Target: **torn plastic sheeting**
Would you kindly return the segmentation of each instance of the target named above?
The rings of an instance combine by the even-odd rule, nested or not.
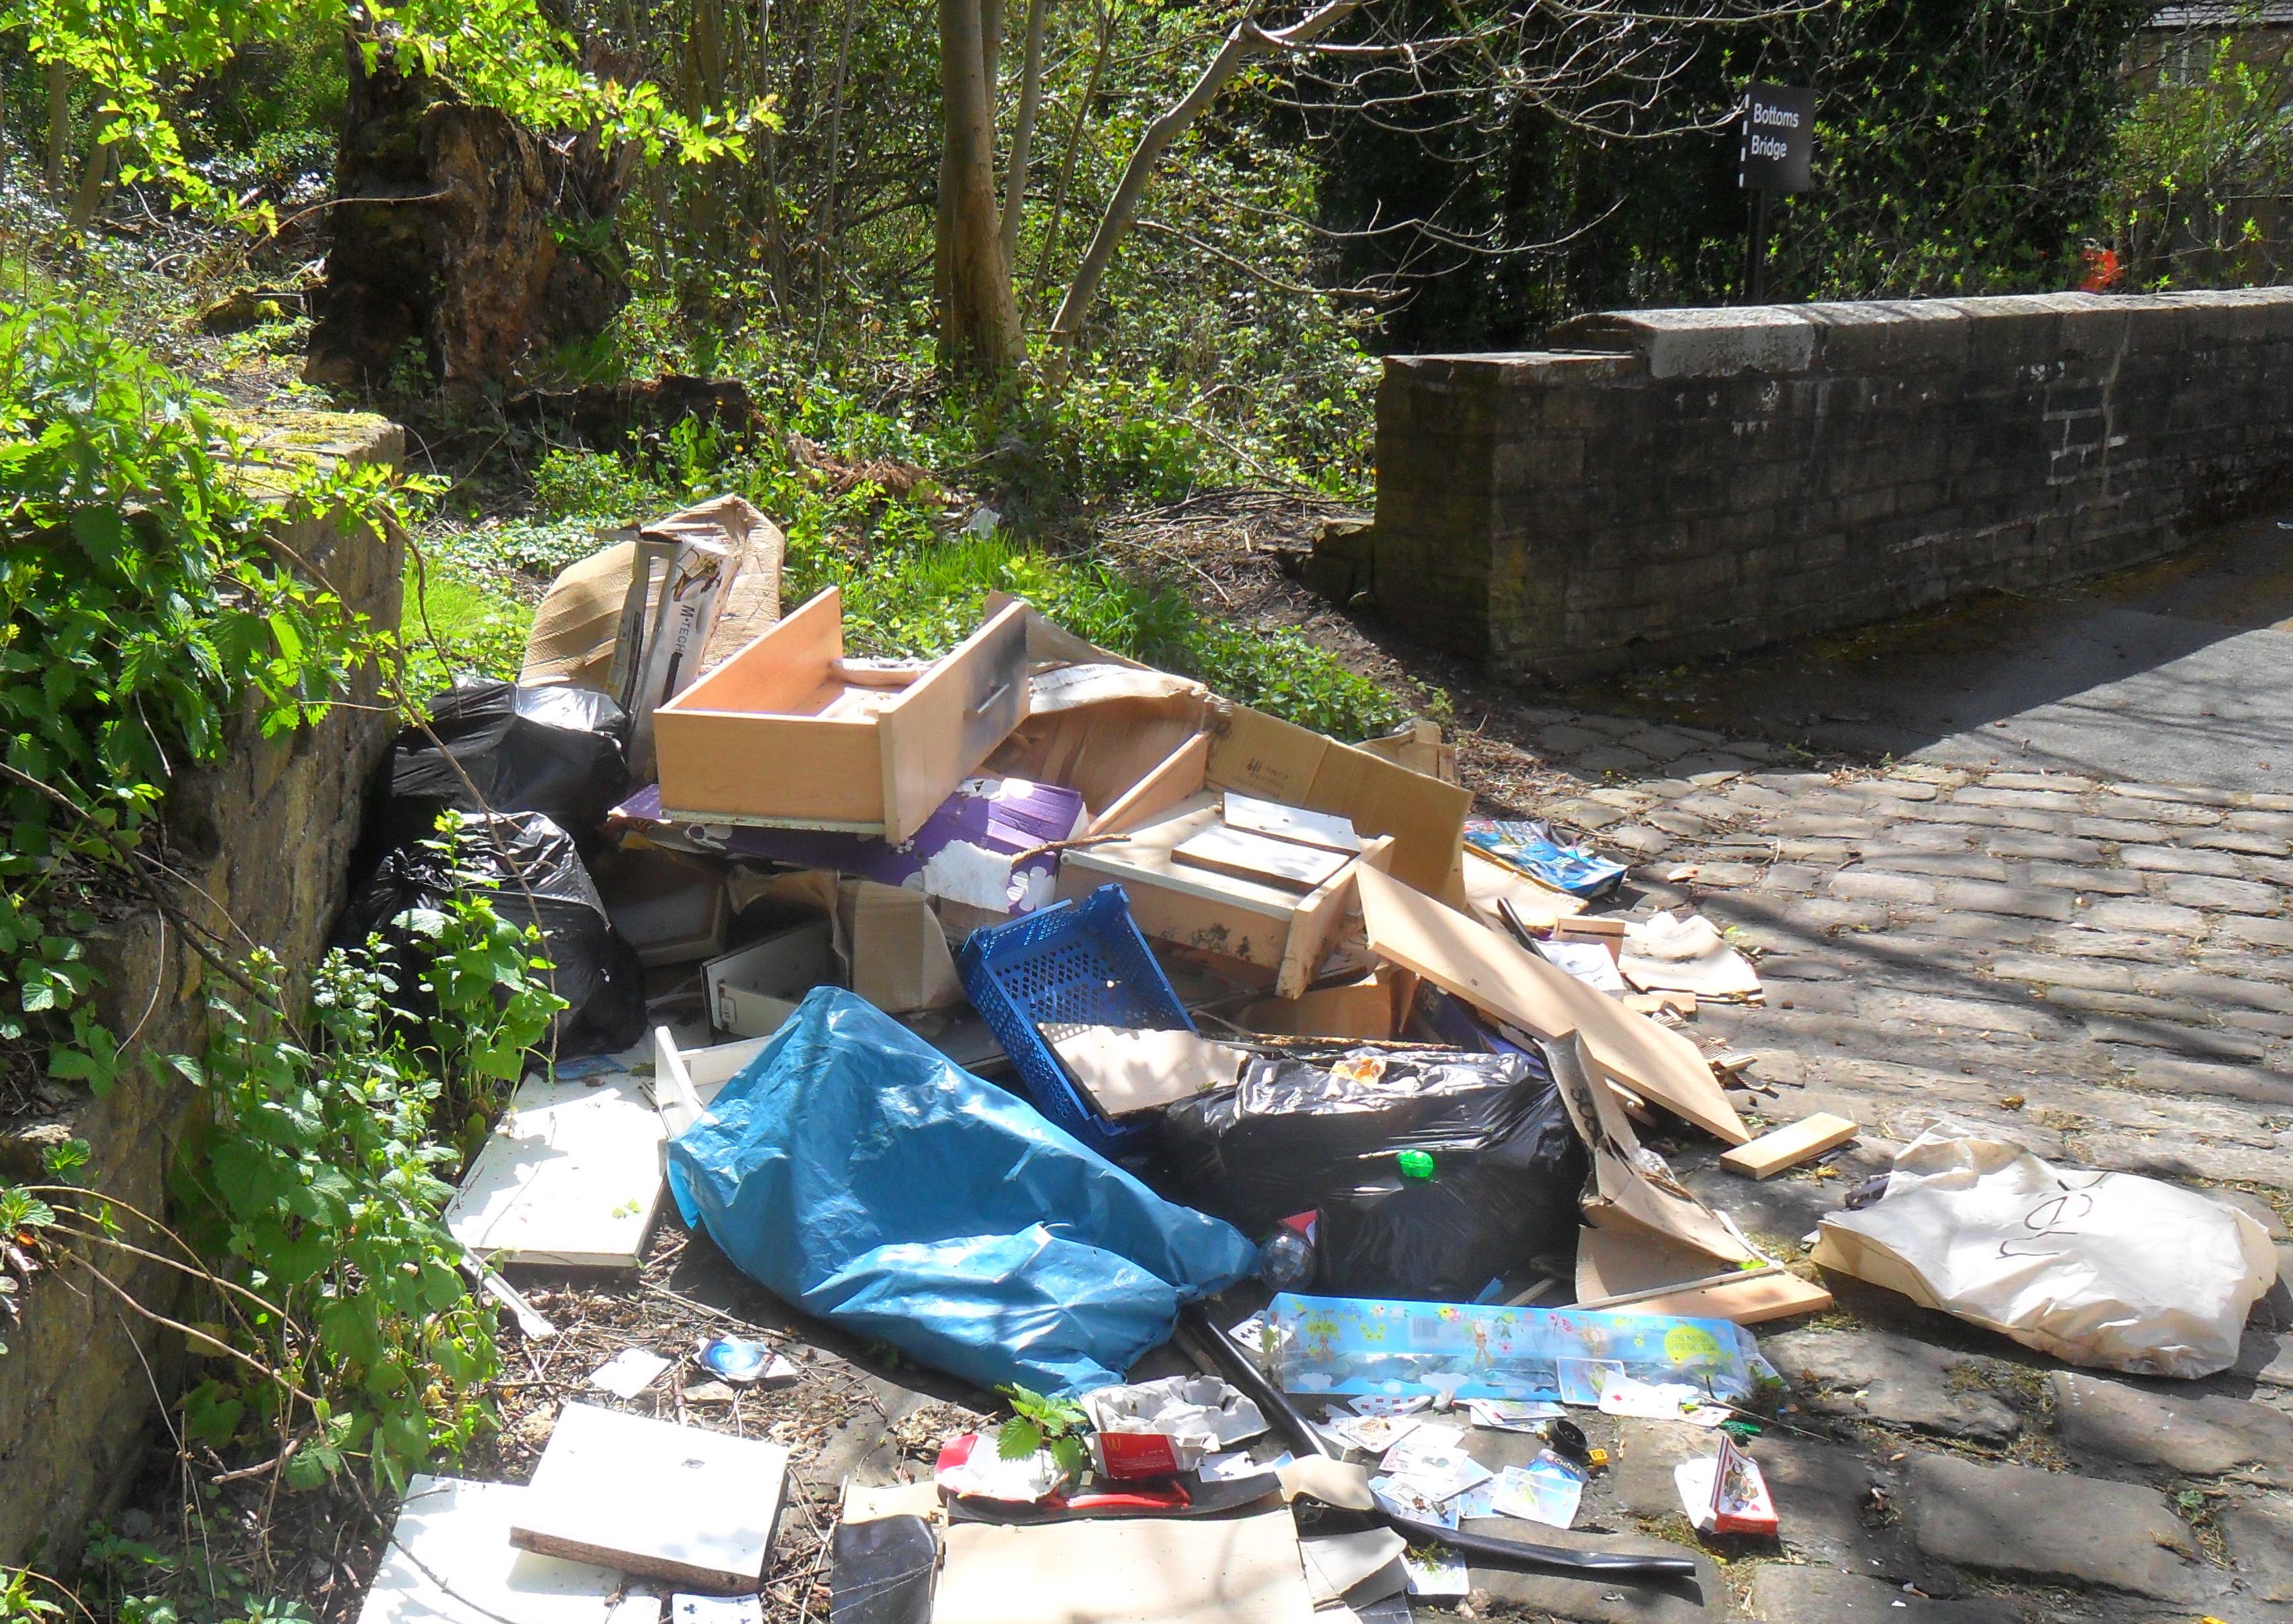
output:
[[[1044,1392],[1077,1392],[1118,1384],[1130,1364],[1167,1339],[1179,1304],[1236,1283],[1255,1266],[1255,1248],[1224,1222],[1166,1202],[1007,1092],[961,1070],[864,1001],[840,988],[819,988],[669,1149],[668,1185],[687,1222],[701,1223],[735,1264],[795,1305],[983,1386],[1019,1383]]]
[[[1163,1140],[1182,1197],[1258,1234],[1287,1215],[1318,1207],[1321,1287],[1350,1295],[1471,1299],[1494,1278],[1540,1254],[1567,1256],[1575,1247],[1577,1199],[1589,1165],[1540,1058],[1519,1054],[1474,1056],[1363,1051],[1328,1066],[1285,1057],[1253,1059],[1237,1086],[1164,1109]],[[1396,1177],[1396,1156],[1406,1149],[1431,1153],[1436,1174],[1430,1182]]]
[[[984,776],[966,779],[909,840],[895,844],[879,837],[829,831],[665,821],[658,786],[646,787],[612,812],[616,821],[660,842],[724,857],[782,862],[914,889],[999,913],[1025,913],[1051,902],[1060,864],[1057,855],[1040,849],[1072,838],[1088,819],[1082,797],[1070,788],[1018,778]]]
[[[1813,1261],[1897,1292],[2075,1364],[2186,1379],[2211,1375],[2236,1362],[2243,1325],[2252,1306],[2277,1279],[2278,1261],[2265,1230],[2250,1216],[2198,1193],[2127,1173],[2059,1170],[2021,1147],[1945,1121],[1935,1123],[1898,1153],[1883,1198],[1864,1209],[1824,1216]]]
[[[620,708],[604,694],[562,686],[519,686],[494,679],[466,678],[430,699],[428,728],[408,728],[393,743],[389,777],[391,841],[427,836],[442,810],[543,813],[578,838],[587,839],[628,785],[625,748],[628,723]]]
[[[427,953],[424,914],[441,910],[449,897],[466,892],[482,894],[505,921],[539,928],[542,954],[552,966],[544,978],[569,1007],[552,1016],[552,1035],[538,1046],[561,1059],[618,1052],[643,1036],[645,1015],[641,970],[635,950],[615,930],[571,836],[542,813],[522,813],[498,816],[458,813],[459,833],[452,857],[425,840],[409,841],[388,852],[375,873],[353,892],[336,932],[337,944],[356,947],[376,934],[383,938],[383,957],[406,987],[416,987]]]

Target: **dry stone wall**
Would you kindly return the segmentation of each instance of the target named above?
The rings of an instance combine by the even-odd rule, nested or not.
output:
[[[224,915],[280,955],[290,977],[305,978],[325,952],[357,834],[361,792],[392,733],[369,686],[315,727],[269,740],[244,716],[225,760],[176,784],[168,801],[171,860],[192,882],[181,895],[192,919],[236,938]],[[0,1564],[69,1563],[87,1522],[133,1484],[158,1411],[158,1393],[174,1394],[182,1367],[180,1337],[157,1333],[112,1291],[69,1269],[43,1274],[20,1297],[21,1322],[0,1328],[11,1352],[0,1357]],[[112,922],[90,949],[105,975],[101,1016],[115,1033],[136,1035],[119,1083],[105,1096],[50,1119],[0,1125],[0,1181],[38,1176],[42,1145],[77,1134],[91,1144],[90,1184],[146,1214],[165,1211],[167,1168],[191,1104],[185,1085],[151,1066],[159,1056],[202,1051],[204,961],[152,912]],[[403,552],[397,541],[316,516],[281,524],[282,540],[321,572],[347,602],[385,626],[396,624]],[[268,457],[325,456],[396,464],[403,453],[401,430],[375,418],[304,413],[290,420],[253,424],[258,451]],[[186,1299],[179,1275],[116,1256],[103,1259],[104,1272],[138,1303],[171,1311]]]
[[[1736,649],[1917,610],[1988,587],[2028,589],[2152,557],[2253,508],[2293,476],[2293,288],[2133,296],[2054,296],[1601,313],[1562,323],[1544,353],[1390,356],[1377,402],[1377,518],[1368,531],[1328,538],[1312,565],[1318,585],[1343,599],[1367,595],[1381,616],[1423,640],[1515,670],[1560,676]]]

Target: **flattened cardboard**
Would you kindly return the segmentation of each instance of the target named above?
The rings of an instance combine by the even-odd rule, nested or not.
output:
[[[498,1127],[486,1141],[445,1214],[446,1227],[457,1241],[496,1267],[508,1263],[588,1267],[636,1268],[653,1222],[663,1187],[660,1157],[665,1125],[636,1077],[616,1073],[604,1079],[552,1083],[536,1074],[522,1083]]]
[[[1668,1108],[1733,1146],[1751,1139],[1695,1043],[1593,990],[1499,933],[1381,873],[1356,872],[1370,950],[1424,977],[1460,998],[1538,1037],[1551,1039],[1570,1030],[1582,1034],[1591,1058],[1603,1075],[1636,1094]]]
[[[951,1524],[933,1612],[933,1624],[1309,1624],[1314,1613],[1292,1514],[1285,1508],[1235,1519],[1093,1519],[1016,1528],[963,1522]]]
[[[1139,1030],[1100,1026],[1064,1028],[1051,1045],[1071,1076],[1106,1116],[1115,1116],[1166,1105],[1215,1088],[1233,1086],[1247,1052],[1184,1031]]]
[[[1718,1318],[1746,1325],[1821,1311],[1833,1304],[1831,1293],[1778,1268],[1740,1272],[1715,1282],[1716,1261],[1703,1254],[1638,1231],[1589,1229],[1580,1230],[1576,1281],[1578,1308],[1614,1306],[1633,1311],[1689,1318]]]
[[[510,1539],[520,1547],[717,1591],[753,1590],[761,1586],[785,1485],[790,1452],[779,1445],[578,1403],[562,1409],[527,1493],[512,1519]]]
[[[1391,1040],[1398,1029],[1397,1011],[1402,1007],[1398,982],[1414,980],[1406,971],[1382,970],[1341,986],[1309,990],[1294,999],[1269,998],[1247,1006],[1236,1019],[1244,1029],[1275,1035]]]
[[[625,1587],[621,1574],[612,1568],[522,1551],[509,1542],[512,1519],[531,1491],[522,1485],[471,1482],[418,1474],[412,1476],[359,1616],[359,1624],[659,1624],[660,1599],[639,1590],[618,1604],[612,1599]]]
[[[1590,1150],[1594,1176],[1580,1201],[1584,1222],[1597,1230],[1622,1229],[1716,1259],[1722,1265],[1764,1262],[1713,1211],[1664,1170],[1647,1165],[1619,1097],[1593,1076],[1581,1035],[1570,1031],[1548,1041],[1546,1045],[1556,1089],[1573,1125]]]
[[[606,547],[560,572],[535,612],[518,679],[523,684],[565,683],[615,694],[612,671],[637,548],[633,540]]]

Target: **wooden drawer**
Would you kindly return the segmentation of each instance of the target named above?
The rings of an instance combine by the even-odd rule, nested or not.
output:
[[[844,654],[839,591],[831,587],[655,712],[655,736],[663,815],[679,820],[843,830],[906,840],[1026,716],[1025,605],[1010,604],[904,688],[892,692],[846,684],[830,668]]]

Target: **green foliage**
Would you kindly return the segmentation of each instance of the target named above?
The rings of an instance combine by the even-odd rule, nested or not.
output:
[[[433,558],[419,571],[409,560],[403,583],[404,682],[409,698],[418,700],[443,690],[463,673],[514,679],[522,664],[524,644],[533,613],[528,605],[498,590],[498,576],[467,567],[458,559]]]
[[[2132,77],[2142,91],[2118,132],[2113,239],[2132,286],[2152,288],[2278,283],[2289,257],[2284,199],[2293,193],[2293,64],[2271,31],[2232,29],[2217,33],[2161,31],[2144,48]]]
[[[1059,1468],[1071,1478],[1081,1476],[1088,1462],[1081,1434],[1088,1420],[1082,1408],[1072,1401],[1048,1397],[1019,1384],[999,1389],[1012,1405],[1015,1414],[998,1431],[998,1454],[1006,1460],[1027,1459],[1047,1447]]]
[[[554,448],[545,454],[536,472],[534,502],[537,511],[547,519],[588,518],[612,524],[628,523],[660,499],[660,485],[617,457],[604,453]]]
[[[457,1267],[459,1250],[441,1221],[459,1155],[431,1133],[441,1112],[480,1113],[498,1104],[559,1002],[530,962],[536,937],[502,923],[481,898],[404,918],[426,949],[418,1017],[393,1003],[400,990],[364,952],[334,952],[314,977],[308,1040],[273,1015],[248,1015],[220,990],[208,1002],[215,1035],[203,1062],[178,1056],[176,1068],[209,1100],[213,1126],[190,1147],[177,1181],[199,1240],[231,1261],[236,1279],[271,1308],[245,1314],[240,1336],[278,1377],[249,1381],[241,1367],[201,1383],[182,1402],[186,1433],[219,1448],[246,1437],[292,1440],[284,1471],[289,1487],[315,1487],[362,1455],[377,1484],[395,1490],[435,1456],[457,1457],[492,1413],[482,1388],[498,1368],[490,1311],[474,1304]],[[245,974],[273,999],[280,995],[276,962],[258,954]]]
[[[41,1583],[28,1569],[0,1567],[0,1624],[45,1624],[64,1613],[63,1605],[42,1593]]]
[[[266,735],[321,719],[344,677],[373,649],[367,626],[329,596],[299,581],[264,540],[269,507],[225,472],[230,440],[199,396],[117,334],[109,313],[92,304],[61,301],[0,313],[0,729],[6,736],[0,808],[9,832],[0,849],[0,1043],[45,1045],[51,1075],[105,1090],[118,1067],[116,1045],[87,1010],[95,978],[83,951],[95,890],[121,884],[169,782],[178,771],[218,759],[236,707],[251,698]],[[371,471],[295,475],[282,503],[344,503],[353,524],[374,512],[380,491]]]

